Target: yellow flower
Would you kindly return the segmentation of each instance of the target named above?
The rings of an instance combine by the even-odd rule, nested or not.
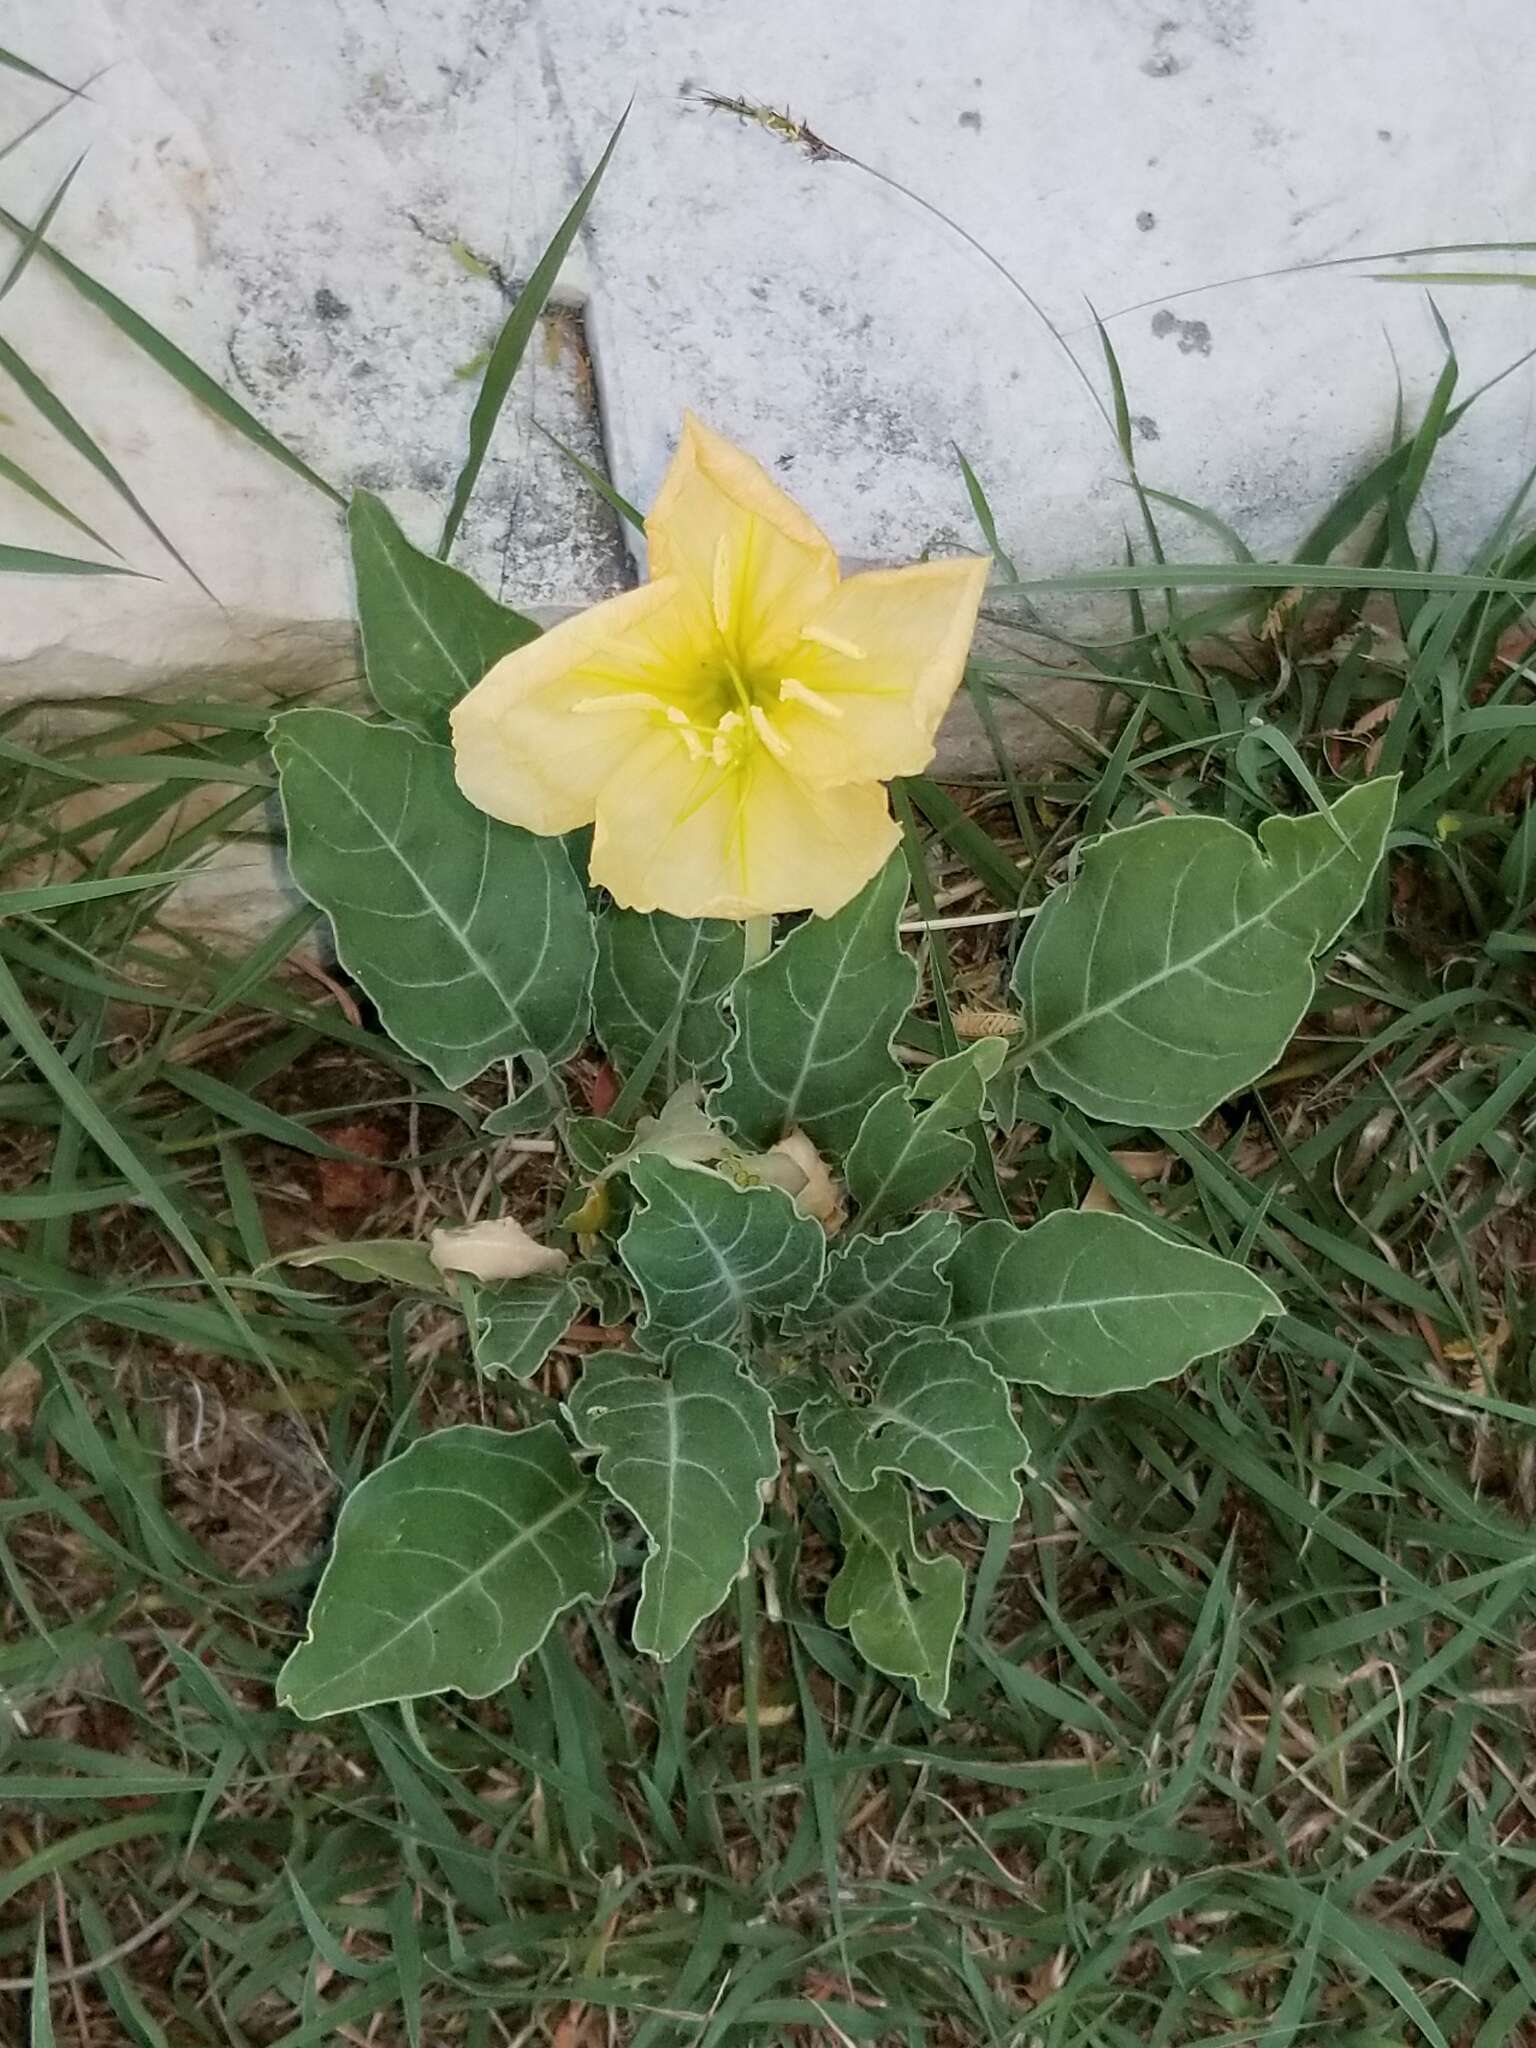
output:
[[[988,567],[982,558],[947,559],[840,580],[835,552],[821,532],[750,457],[691,417],[646,525],[651,580],[556,627],[502,659],[453,711],[456,777],[467,798],[491,815],[544,835],[595,823],[590,876],[624,907],[737,920],[804,908],[826,916],[848,901],[884,863],[899,839],[882,782],[923,769],[932,758],[935,733],[962,674]]]

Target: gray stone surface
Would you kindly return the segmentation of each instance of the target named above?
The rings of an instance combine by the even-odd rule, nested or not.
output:
[[[1530,124],[1496,117],[1536,76],[1525,0],[1449,10],[1435,0],[1030,0],[957,9],[950,0],[781,0],[773,8],[688,0],[12,0],[6,42],[91,91],[0,165],[0,198],[34,211],[77,152],[90,153],[55,229],[61,241],[238,390],[327,476],[384,488],[413,532],[430,532],[461,450],[472,386],[462,377],[504,310],[497,282],[464,266],[468,249],[512,282],[524,274],[631,94],[631,123],[566,288],[585,295],[614,479],[640,503],[653,491],[685,403],[760,453],[852,556],[895,558],[976,539],[952,447],[967,449],[1026,570],[1104,563],[1117,548],[1128,499],[1105,425],[1058,344],[978,251],[904,196],[842,162],[811,163],[782,139],[678,97],[701,84],[788,105],[826,136],[944,209],[1032,294],[1104,391],[1088,303],[1101,309],[1122,360],[1147,478],[1239,521],[1260,548],[1284,543],[1390,429],[1396,358],[1412,405],[1423,398],[1441,347],[1422,292],[1370,280],[1372,250],[1520,233],[1536,162]],[[9,587],[1,655],[59,680],[231,654],[268,630],[345,614],[345,569],[330,509],[186,406],[36,264],[0,319],[98,434],[228,608],[212,613],[91,475],[18,406],[3,442],[165,583],[148,589]],[[613,529],[533,426],[539,419],[597,451],[587,361],[558,322],[526,366],[463,542],[463,563],[512,596],[589,600],[619,574]],[[1533,378],[1524,371],[1491,395],[1448,448],[1434,508],[1451,555],[1482,533],[1531,455]],[[1442,301],[1473,383],[1529,345],[1526,295],[1452,288]],[[0,138],[47,108],[47,90],[0,72]],[[60,529],[7,492],[6,536],[59,546]],[[1347,267],[1223,285],[1248,274],[1355,256]]]
[[[60,245],[181,345],[328,478],[382,490],[413,537],[432,542],[462,453],[475,386],[467,371],[494,336],[529,257],[564,209],[572,164],[541,96],[509,99],[507,79],[527,74],[504,9],[463,1],[386,9],[373,0],[22,0],[8,11],[3,40],[63,80],[93,79],[88,92],[0,164],[0,201],[31,219],[77,154],[89,152],[54,229]],[[0,696],[134,687],[202,666],[324,662],[349,605],[344,541],[333,506],[196,409],[39,262],[0,311],[0,329],[76,412],[219,599],[212,605],[154,544],[112,491],[21,402],[0,390],[0,446],[160,581],[136,585],[7,579],[0,636]],[[612,516],[538,430],[541,424],[589,460],[603,460],[590,366],[570,288],[528,353],[455,557],[492,589],[518,601],[587,600],[615,589],[630,570]],[[79,537],[0,483],[0,538],[75,553]],[[0,69],[0,144],[54,104],[56,93]]]
[[[544,12],[563,100],[595,143],[621,77],[637,86],[636,127],[593,236],[592,331],[617,479],[644,503],[684,402],[755,446],[850,553],[896,557],[975,535],[952,446],[963,446],[985,480],[1004,537],[1027,573],[1109,563],[1131,514],[1110,434],[1062,350],[996,269],[918,205],[847,164],[810,161],[774,135],[676,99],[683,81],[771,101],[947,212],[1025,286],[1078,355],[1101,398],[1108,388],[1089,309],[1102,313],[1122,367],[1146,480],[1233,519],[1261,552],[1295,540],[1348,473],[1387,443],[1400,367],[1409,414],[1421,409],[1441,361],[1441,341],[1422,289],[1373,281],[1370,251],[1526,234],[1536,152],[1531,126],[1500,117],[1536,84],[1529,0],[1125,0],[955,6],[951,0],[785,0],[764,8],[653,0],[610,9],[566,2]],[[1490,394],[1446,447],[1431,502],[1452,560],[1487,533],[1533,457],[1531,368]],[[1528,293],[1451,287],[1438,294],[1471,387],[1532,347]],[[1195,558],[1209,558],[1212,538],[1170,515],[1170,535]],[[1228,284],[1220,282],[1342,257],[1343,267]]]
[[[615,523],[538,430],[548,426],[645,504],[687,404],[754,449],[852,557],[895,559],[977,542],[954,451],[971,455],[1024,573],[1103,564],[1116,557],[1131,505],[1097,398],[1106,390],[1089,304],[1102,312],[1124,369],[1145,478],[1235,520],[1260,550],[1283,546],[1390,432],[1396,365],[1413,410],[1439,367],[1440,341],[1422,291],[1372,280],[1380,249],[1528,232],[1536,139],[1521,115],[1536,75],[1526,0],[1090,0],[957,6],[952,0],[308,0],[11,0],[3,42],[88,91],[0,163],[0,200],[28,219],[85,150],[54,237],[225,382],[328,478],[383,490],[412,535],[430,542],[464,446],[474,363],[628,100],[634,104],[619,156],[506,412],[457,559],[511,601],[591,602],[631,573]],[[37,261],[0,309],[0,328],[76,411],[216,594],[204,598],[97,476],[0,380],[0,450],[35,472],[155,581],[4,579],[0,587],[0,700],[116,689],[306,684],[348,662],[346,551],[334,507],[201,413]],[[1467,552],[1532,459],[1534,381],[1527,368],[1498,387],[1453,438],[1431,501],[1448,560]],[[1440,295],[1471,386],[1530,346],[1528,294],[1451,287]],[[704,86],[782,105],[911,193],[681,96]],[[74,552],[79,537],[0,482],[0,540]],[[54,105],[50,89],[0,70],[0,146]],[[1171,539],[1202,558],[1214,543],[1170,517]]]

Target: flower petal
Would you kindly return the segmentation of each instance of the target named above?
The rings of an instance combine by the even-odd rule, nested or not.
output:
[[[567,1255],[558,1248],[537,1243],[514,1217],[505,1216],[465,1226],[433,1229],[429,1236],[430,1257],[441,1272],[466,1272],[482,1282],[514,1280],[537,1274],[563,1272],[569,1263]]]
[[[781,700],[771,714],[776,730],[792,749],[795,771],[820,786],[921,772],[932,758],[936,731],[962,677],[989,565],[983,557],[963,557],[859,574],[845,581],[806,622],[800,644],[785,656]]]
[[[678,575],[707,607],[728,647],[745,667],[770,662],[794,640],[801,620],[830,596],[839,582],[836,553],[819,529],[754,459],[687,413],[681,440],[645,524],[652,576]]]
[[[643,745],[599,796],[590,872],[621,906],[642,911],[661,909],[686,917],[742,919],[780,911],[805,910],[828,916],[852,898],[883,864],[900,838],[882,787],[873,781],[824,791],[804,786],[764,748],[754,748],[742,765],[728,769],[690,760],[674,739],[659,733]]]
[[[451,712],[456,780],[470,801],[493,816],[540,834],[560,834],[593,820],[597,793],[672,705],[687,709],[694,698],[703,703],[716,658],[707,618],[677,579],[663,579],[615,597],[563,622],[499,661]]]

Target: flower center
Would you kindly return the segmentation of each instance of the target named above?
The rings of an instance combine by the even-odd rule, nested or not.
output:
[[[698,669],[688,678],[678,677],[675,695],[658,661],[646,679],[657,684],[654,689],[630,688],[577,701],[576,714],[604,715],[627,714],[665,725],[693,761],[728,773],[745,769],[761,747],[774,761],[785,762],[806,738],[804,712],[830,724],[843,719],[843,706],[794,675],[778,673],[778,665],[752,661],[750,543],[736,557],[725,534],[716,543],[707,598],[709,624],[696,649],[706,679],[701,687]],[[867,651],[826,628],[811,623],[800,631],[801,647],[824,648],[848,662],[863,663]]]

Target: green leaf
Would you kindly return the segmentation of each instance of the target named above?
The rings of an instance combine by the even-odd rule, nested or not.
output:
[[[946,1272],[955,1299],[951,1331],[973,1346],[1001,1375],[1072,1396],[1098,1396],[1138,1388],[1172,1377],[1198,1358],[1229,1349],[1249,1337],[1265,1317],[1279,1313],[1283,1304],[1263,1280],[1216,1254],[1172,1241],[1134,1218],[1091,1211],[1058,1211],[1026,1231],[1002,1221],[984,1221],[967,1228]]]
[[[619,141],[628,117],[628,108],[618,122],[599,161],[519,293],[491,351],[472,413],[467,456],[458,476],[437,552],[444,558],[451,549],[471,497],[503,403],[542,312]]]
[[[627,1172],[644,1203],[619,1240],[620,1256],[640,1287],[646,1310],[636,1335],[646,1347],[661,1352],[682,1339],[727,1344],[749,1335],[752,1318],[803,1306],[813,1297],[824,1272],[824,1236],[818,1224],[799,1215],[788,1195],[771,1186],[739,1186],[708,1169],[647,1156],[634,1160]]]
[[[597,919],[597,966],[593,992],[595,1033],[620,1074],[629,1074],[661,1043],[652,1076],[658,1093],[668,1097],[686,1080],[716,1080],[731,1032],[721,1012],[721,1000],[742,969],[745,927],[738,923],[677,918],[665,913],[642,914],[610,906]]]
[[[877,1380],[868,1402],[853,1406],[837,1396],[825,1396],[802,1410],[798,1428],[808,1448],[831,1456],[843,1484],[857,1491],[871,1487],[881,1472],[901,1472],[928,1491],[948,1493],[961,1507],[980,1518],[1012,1522],[1021,1510],[1021,1494],[1016,1476],[1029,1448],[1014,1419],[1008,1389],[991,1367],[963,1341],[936,1328],[894,1338],[879,1355]]]
[[[475,1366],[484,1374],[505,1373],[519,1380],[527,1380],[538,1370],[581,1312],[581,1298],[571,1279],[559,1274],[538,1274],[477,1289],[471,1319],[471,1343]]]
[[[866,1490],[848,1490],[824,1476],[823,1482],[837,1514],[845,1552],[843,1564],[826,1591],[825,1610],[829,1625],[846,1630],[865,1660],[884,1673],[913,1681],[919,1698],[935,1712],[944,1713],[952,1654],[964,1607],[965,1571],[953,1556],[923,1557],[912,1542],[910,1502],[899,1480],[888,1475]]]
[[[605,1258],[594,1257],[576,1262],[570,1269],[570,1277],[582,1301],[591,1308],[597,1322],[608,1329],[628,1321],[634,1307],[634,1299],[629,1277],[622,1268]]]
[[[914,999],[917,971],[901,947],[896,927],[908,887],[905,863],[895,856],[864,889],[830,919],[809,918],[737,982],[733,999],[737,1032],[727,1056],[727,1079],[711,1098],[713,1111],[733,1124],[744,1142],[765,1148],[799,1125],[821,1149],[846,1154],[870,1105],[902,1078],[891,1040]]]
[[[594,948],[584,892],[560,841],[530,835],[475,810],[456,788],[450,751],[403,729],[368,722],[337,710],[307,708],[283,714],[273,724],[273,741],[294,880],[333,920],[338,956],[367,992],[391,1036],[453,1088],[468,1082],[495,1060],[540,1053],[553,1062],[571,1053],[585,1035]]]
[[[928,1211],[903,1228],[874,1237],[853,1236],[831,1250],[824,1285],[804,1315],[793,1326],[800,1329],[831,1318],[836,1323],[839,1337],[855,1350],[868,1352],[897,1332],[945,1325],[951,1308],[951,1289],[943,1270],[962,1235],[957,1217],[946,1212]]]
[[[909,1090],[900,1086],[887,1091],[868,1110],[846,1163],[847,1185],[858,1206],[861,1229],[891,1214],[908,1214],[947,1188],[971,1164],[972,1148],[960,1129],[977,1121],[986,1103],[987,1085],[1000,1070],[1008,1046],[1003,1038],[985,1038],[921,1071]]]
[[[415,1239],[351,1239],[309,1245],[286,1254],[276,1263],[302,1269],[320,1267],[352,1282],[368,1283],[381,1279],[427,1294],[442,1295],[447,1291],[444,1276],[432,1259],[427,1245]]]
[[[510,1681],[562,1612],[581,1599],[601,1600],[611,1584],[612,1560],[599,1505],[555,1424],[514,1432],[461,1424],[424,1437],[361,1482],[349,1495],[338,1519],[334,1548],[311,1609],[306,1639],[285,1663],[277,1682],[278,1701],[307,1719],[452,1689],[483,1699]]]
[[[703,1620],[720,1606],[745,1563],[751,1536],[762,1518],[762,1488],[779,1470],[771,1404],[763,1389],[744,1376],[731,1352],[710,1344],[686,1344],[672,1351],[665,1371],[648,1361],[616,1352],[591,1358],[566,1405],[573,1427],[585,1448],[599,1452],[596,1477],[634,1516],[650,1539],[633,1633],[635,1648],[665,1661],[677,1655]]]
[[[1266,820],[1258,841],[1215,817],[1161,819],[1110,834],[1089,846],[1077,879],[1049,900],[1032,925],[1016,965],[1014,984],[1025,1010],[1026,1038],[1021,1055],[1040,1084],[1102,1121],[1189,1128],[1276,1062],[1314,998],[1313,955],[1330,946],[1359,907],[1384,851],[1398,784],[1391,776],[1354,788],[1323,814]]]
[[[486,1137],[518,1136],[547,1131],[556,1123],[566,1106],[565,1096],[557,1078],[550,1071],[547,1062],[540,1056],[531,1055],[524,1059],[530,1078],[512,1093],[508,1100],[486,1115],[480,1128]]]
[[[536,624],[493,600],[471,578],[411,546],[383,501],[365,490],[353,493],[348,520],[368,689],[381,710],[442,739],[448,736],[448,712],[503,655],[539,636]]]

